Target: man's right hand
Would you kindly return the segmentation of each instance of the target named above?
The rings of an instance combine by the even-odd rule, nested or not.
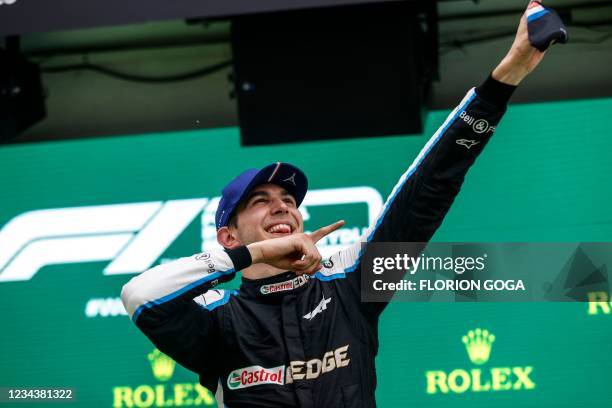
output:
[[[292,271],[298,274],[313,274],[321,268],[321,255],[315,245],[320,239],[343,226],[346,223],[342,220],[321,228],[309,234],[303,233],[261,241],[247,245],[248,250],[251,254],[253,264],[260,263],[265,263],[278,268]]]

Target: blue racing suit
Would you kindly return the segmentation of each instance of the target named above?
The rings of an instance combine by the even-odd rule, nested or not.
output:
[[[260,280],[243,279],[237,291],[217,290],[214,286],[232,279],[238,271],[249,266],[252,260],[245,247],[234,250],[212,250],[154,267],[133,278],[123,287],[122,298],[129,315],[138,328],[163,352],[199,375],[200,383],[214,392],[220,380],[223,387],[225,403],[228,407],[375,407],[376,370],[375,359],[378,348],[378,319],[387,303],[362,303],[360,299],[360,242],[326,259],[323,269],[311,276],[297,276],[291,272]],[[489,78],[479,87],[471,90],[452,112],[398,181],[378,217],[361,238],[361,242],[428,242],[441,223],[459,191],[467,172],[482,151],[504,113],[513,88]]]

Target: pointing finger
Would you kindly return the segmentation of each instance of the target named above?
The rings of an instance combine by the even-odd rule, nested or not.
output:
[[[320,228],[309,235],[314,244],[327,235],[335,231],[345,225],[345,220],[340,220],[330,225]]]

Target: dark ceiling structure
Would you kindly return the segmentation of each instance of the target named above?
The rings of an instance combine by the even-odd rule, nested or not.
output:
[[[181,10],[183,18],[177,18],[171,13],[180,12],[172,8],[169,20],[160,20],[161,16],[147,16],[147,22],[20,34],[19,48],[30,60],[39,64],[46,96],[47,118],[16,139],[16,143],[75,137],[89,137],[232,126],[238,123],[232,83],[228,79],[231,69],[230,20],[212,12],[207,19]],[[446,109],[452,107],[465,89],[478,84],[503,56],[510,45],[520,15],[526,2],[514,0],[440,0],[438,4],[440,77],[434,85],[431,108]],[[570,29],[571,42],[567,45],[554,47],[542,68],[517,91],[513,103],[586,98],[612,97],[612,2],[605,0],[552,0],[544,3],[559,11]],[[47,3],[42,0],[18,0],[12,6],[0,5],[0,21],[7,16],[6,10],[19,5]],[[110,24],[90,17],[89,25]],[[279,6],[279,2],[257,2],[265,7]],[[0,23],[5,34],[16,33]],[[136,21],[129,12],[124,22]],[[49,28],[59,27],[56,20]]]

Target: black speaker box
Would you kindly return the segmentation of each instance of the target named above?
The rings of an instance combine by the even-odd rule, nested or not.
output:
[[[38,65],[29,61],[22,55],[15,51],[0,50],[0,142],[9,140],[17,136],[26,129],[44,118],[46,114],[40,71]]]
[[[241,16],[233,20],[231,33],[234,63],[234,78],[242,140],[244,145],[270,144],[323,139],[365,137],[421,133],[428,92],[438,68],[438,47],[436,1],[404,1]]]

